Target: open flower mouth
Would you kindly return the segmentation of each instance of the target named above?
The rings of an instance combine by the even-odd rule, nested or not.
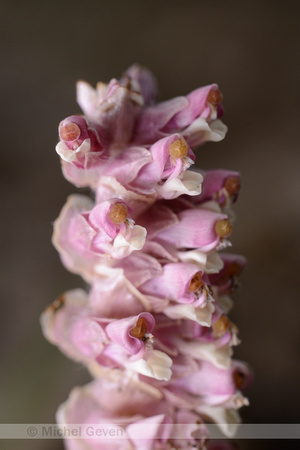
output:
[[[130,335],[135,338],[140,339],[143,341],[146,341],[147,339],[146,335],[147,331],[147,324],[146,320],[142,317],[139,317],[136,324],[130,331]]]

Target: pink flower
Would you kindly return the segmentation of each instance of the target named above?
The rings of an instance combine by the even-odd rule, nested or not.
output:
[[[227,215],[202,207],[197,209],[186,209],[178,213],[178,223],[163,231],[158,234],[156,238],[174,245],[179,249],[198,249],[205,253],[228,245],[227,239],[230,235],[232,231],[232,226]]]
[[[150,152],[152,159],[149,163],[143,166],[136,179],[131,184],[132,188],[151,195],[154,193],[159,197],[168,199],[177,197],[182,194],[192,195],[196,195],[201,192],[202,174],[186,170],[194,163],[195,156],[185,140],[180,134],[173,134],[158,141],[150,147]]]
[[[251,375],[248,367],[244,363],[232,361],[232,366],[228,369],[218,368],[214,365],[206,361],[202,361],[199,365],[198,370],[191,374],[181,378],[176,379],[168,384],[166,388],[176,393],[180,398],[181,392],[195,396],[195,400],[198,404],[215,405],[221,404],[227,401],[239,390],[245,389],[251,380]]]
[[[235,291],[239,286],[239,278],[246,264],[246,258],[240,255],[222,253],[221,258],[223,262],[223,267],[218,273],[209,275],[209,279],[212,284],[218,287],[218,293],[221,294],[231,293]]]
[[[118,259],[128,256],[132,251],[141,249],[145,243],[146,235],[146,231],[142,226],[135,225],[130,216],[130,209],[125,202],[117,198],[104,201],[94,206],[92,202],[89,198],[78,195],[72,195],[68,200],[54,226],[53,243],[59,252],[64,263],[68,269],[76,273],[82,274],[85,278],[89,279],[94,271],[95,264],[101,263],[104,257],[108,255]]]
[[[155,319],[150,313],[144,312],[136,316],[127,317],[120,320],[94,316],[89,309],[87,295],[82,290],[75,290],[66,293],[43,313],[41,320],[44,334],[52,343],[56,345],[69,357],[85,364],[96,375],[101,372],[100,366],[113,368],[124,367],[128,370],[161,380],[170,380],[172,360],[163,352],[153,348],[153,331],[155,327]]]
[[[164,137],[168,134],[180,132],[185,138],[193,149],[207,141],[217,141],[222,140],[225,136],[227,128],[219,119],[223,113],[223,109],[221,103],[222,97],[216,84],[195,90],[185,97],[178,97],[173,99],[144,109],[138,119],[134,137],[135,142],[143,144],[150,144]]]
[[[200,270],[197,265],[179,263],[164,264],[162,274],[151,279],[140,287],[141,292],[154,296],[169,299],[169,304],[164,309],[164,314],[174,319],[187,318],[193,320],[210,327],[212,314],[214,310],[214,306],[211,303],[213,299],[210,288],[205,282],[204,270]]]
[[[75,116],[73,115],[63,120],[59,126],[59,133],[60,141],[56,148],[57,153],[61,156],[62,160],[66,162],[72,162],[78,167],[87,169],[92,166],[101,163],[103,160],[103,147],[105,142],[105,138],[101,133],[101,129],[97,129],[82,116]]]
[[[211,200],[217,201],[221,207],[227,207],[237,200],[240,188],[241,188],[240,174],[238,172],[223,170],[209,170],[204,175],[204,180],[202,186],[202,190],[201,194],[193,199],[193,201],[198,202],[203,202]]]
[[[184,449],[186,445],[203,444],[208,435],[199,415],[184,411],[177,411],[163,396],[159,389],[150,386],[146,383],[124,377],[122,373],[114,371],[107,376],[93,382],[81,388],[76,388],[72,391],[68,400],[61,405],[57,413],[57,420],[61,427],[70,424],[82,424],[82,429],[91,424],[103,429],[107,426],[116,431],[112,439],[96,436],[92,439],[88,435],[79,440],[73,439],[67,439],[66,448],[70,450],[93,449],[115,449],[168,450],[171,445]]]

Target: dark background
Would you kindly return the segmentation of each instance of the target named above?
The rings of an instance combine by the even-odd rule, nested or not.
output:
[[[133,61],[148,66],[158,78],[161,100],[187,93],[202,85],[217,82],[224,96],[225,121],[230,131],[223,142],[203,145],[197,152],[197,162],[200,168],[224,168],[242,171],[243,191],[235,209],[237,217],[232,240],[234,252],[246,255],[249,262],[242,279],[242,290],[237,296],[232,318],[239,326],[242,344],[235,352],[236,357],[250,362],[255,372],[255,384],[247,391],[252,405],[241,412],[246,423],[300,423],[299,304],[299,174],[299,35],[300,3],[295,1],[154,1],[4,1],[0,2],[1,90],[1,260],[1,345],[0,423],[53,423],[56,409],[67,397],[72,387],[89,379],[84,369],[69,361],[44,339],[40,331],[39,317],[44,308],[65,290],[81,286],[82,282],[63,268],[51,243],[52,225],[68,195],[77,190],[61,176],[59,159],[54,150],[57,139],[57,124],[66,116],[80,112],[75,99],[75,81],[82,78],[93,84],[119,76]],[[60,449],[63,445],[58,441],[6,441],[4,449]],[[299,442],[241,441],[241,449],[298,448]]]

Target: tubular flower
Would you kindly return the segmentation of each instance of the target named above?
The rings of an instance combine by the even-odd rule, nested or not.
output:
[[[58,408],[57,420],[60,427],[77,424],[104,427],[108,424],[120,433],[92,437],[88,433],[79,439],[68,437],[64,444],[68,450],[114,449],[151,450],[187,449],[192,447],[212,449],[234,448],[228,443],[215,443],[210,440],[206,420],[216,423],[225,436],[233,436],[240,420],[238,409],[249,402],[242,392],[252,380],[251,370],[246,363],[232,359],[234,346],[240,343],[238,329],[229,316],[233,302],[231,296],[239,286],[239,277],[247,263],[243,256],[221,252],[231,245],[229,239],[233,230],[233,213],[231,209],[239,194],[241,183],[239,172],[226,170],[192,171],[197,155],[196,148],[207,141],[218,141],[224,138],[227,128],[220,120],[223,115],[222,96],[218,86],[213,84],[197,89],[186,95],[156,104],[157,83],[150,71],[138,65],[132,65],[119,80],[113,79],[108,83],[98,83],[95,89],[82,80],[77,83],[77,100],[85,115],[70,116],[59,123],[59,142],[55,148],[60,157],[64,176],[77,187],[90,187],[93,196],[75,194],[70,196],[54,224],[53,242],[65,267],[70,271],[81,276],[87,284],[86,290],[74,289],[63,294],[45,309],[41,317],[41,325],[45,337],[68,357],[85,366],[94,380],[87,385],[73,390],[68,400]]]

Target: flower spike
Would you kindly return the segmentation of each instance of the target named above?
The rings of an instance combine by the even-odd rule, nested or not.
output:
[[[222,94],[217,84],[211,84],[194,90],[188,94],[156,104],[157,82],[149,70],[135,64],[125,71],[120,79],[97,84],[95,89],[84,81],[77,82],[77,100],[85,116],[72,115],[61,121],[58,129],[59,141],[55,149],[60,158],[64,177],[76,186],[91,189],[91,196],[79,194],[71,195],[54,223],[53,242],[66,269],[82,277],[87,284],[86,289],[73,289],[62,294],[41,315],[41,325],[45,337],[68,357],[86,367],[94,380],[87,385],[73,389],[67,401],[58,408],[57,417],[59,428],[72,424],[109,426],[120,433],[106,439],[102,436],[66,436],[66,449],[79,450],[107,449],[162,450],[196,448],[211,450],[234,448],[229,442],[215,444],[210,438],[205,421],[215,422],[225,436],[232,437],[240,421],[238,410],[249,403],[243,393],[253,378],[248,364],[233,359],[233,348],[240,343],[237,326],[230,320],[231,296],[240,285],[239,278],[246,264],[245,257],[220,251],[232,244],[228,240],[233,230],[232,207],[239,195],[241,180],[239,172],[220,169],[206,171],[194,169],[198,147],[208,141],[221,141],[228,130],[221,120],[224,114]]]

